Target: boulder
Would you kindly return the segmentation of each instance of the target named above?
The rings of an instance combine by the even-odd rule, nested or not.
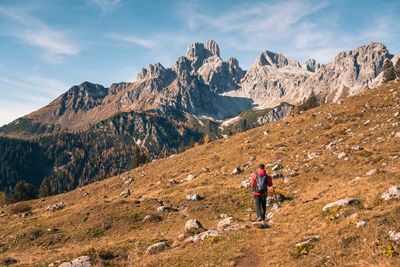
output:
[[[193,174],[190,174],[186,177],[186,181],[190,181],[196,178],[197,176]]]
[[[229,226],[235,221],[234,217],[227,217],[219,221],[217,227],[218,231],[222,231],[223,230]]]
[[[142,219],[146,222],[157,222],[162,220],[162,217],[158,215],[150,214],[147,215]]]
[[[390,240],[395,242],[398,243],[400,242],[400,232],[390,231],[389,230],[388,236],[389,234],[389,238]]]
[[[283,168],[282,165],[278,164],[276,164],[272,166],[272,170],[275,171],[279,170]]]
[[[65,208],[66,204],[62,201],[57,203],[56,203],[47,207],[45,210],[46,211],[54,211],[59,210]]]
[[[127,185],[131,185],[129,184],[133,183],[133,179],[131,178],[130,178],[129,179],[125,181],[126,186]]]
[[[127,189],[120,193],[121,196],[125,198],[131,195],[131,193],[129,189]]]
[[[238,174],[242,172],[242,171],[240,167],[237,167],[233,169],[232,174]]]
[[[190,219],[192,220],[188,220],[185,224],[185,232],[190,233],[197,232],[203,229],[204,229],[202,225],[198,219]]]
[[[189,194],[187,195],[186,196],[186,200],[193,201],[199,201],[204,199],[205,198],[197,194]]]
[[[245,180],[240,183],[240,188],[249,188],[251,184],[251,177]]]
[[[275,173],[271,175],[271,178],[274,179],[282,178],[284,176],[280,173]]]
[[[391,187],[381,195],[381,199],[385,200],[386,201],[393,199],[397,199],[400,198],[400,187],[399,185],[397,186],[393,186]]]
[[[326,212],[330,210],[334,207],[342,207],[354,204],[359,204],[361,201],[359,199],[353,198],[345,198],[343,199],[337,200],[337,201],[326,204],[323,208],[323,212]]]
[[[77,258],[70,262],[64,262],[59,265],[59,267],[90,267],[92,266],[91,259],[89,256],[81,256]]]
[[[165,242],[159,242],[152,245],[147,248],[146,253],[147,254],[155,254],[163,251],[170,248],[170,247],[167,242],[163,241]]]
[[[162,212],[172,212],[177,211],[179,210],[175,208],[162,205],[158,207],[157,210],[157,211]]]
[[[209,230],[193,236],[188,237],[190,238],[185,239],[184,243],[191,243],[191,242],[195,243],[202,240],[206,239],[208,237],[215,237],[219,235],[219,232],[216,230]]]

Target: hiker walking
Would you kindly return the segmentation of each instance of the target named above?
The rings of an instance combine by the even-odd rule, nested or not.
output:
[[[269,187],[273,188],[272,189],[273,194],[275,195],[275,191],[273,187],[272,180],[272,178],[266,173],[265,166],[264,164],[260,164],[259,167],[258,171],[253,175],[251,182],[251,186],[253,189],[253,196],[255,200],[256,209],[257,217],[257,221],[261,221],[265,220],[266,209],[267,189]]]

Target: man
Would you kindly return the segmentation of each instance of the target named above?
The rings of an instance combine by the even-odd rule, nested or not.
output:
[[[272,180],[272,178],[266,173],[265,166],[264,164],[260,164],[257,173],[254,174],[251,181],[251,186],[253,189],[253,194],[255,201],[257,217],[257,221],[261,221],[265,220],[266,207],[267,189],[269,187],[273,188],[272,189],[273,194],[275,195],[275,191],[273,187]]]

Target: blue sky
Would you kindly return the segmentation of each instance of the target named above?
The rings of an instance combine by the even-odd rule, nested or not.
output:
[[[242,67],[246,69],[264,49],[280,52],[293,59],[304,61],[309,58],[314,58],[323,63],[328,62],[339,52],[365,44],[372,40],[384,42],[392,54],[400,54],[400,0],[390,0],[318,1],[314,0],[274,1],[255,1],[213,0],[196,1],[90,0],[64,0],[42,1],[0,0],[0,126],[47,104],[73,85],[88,81],[109,86],[112,82],[133,81],[138,71],[150,63],[160,62],[167,67],[171,66],[180,55],[184,55],[188,44],[196,41],[205,42],[209,39],[215,39],[220,46],[222,58],[236,57]]]

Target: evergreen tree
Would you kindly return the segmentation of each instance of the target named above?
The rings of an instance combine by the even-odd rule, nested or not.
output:
[[[12,193],[12,200],[13,202],[17,202],[27,200],[35,198],[34,189],[32,185],[22,181],[19,181],[15,186]]]
[[[383,70],[383,83],[387,83],[388,82],[396,79],[396,71],[394,66],[393,65],[392,61],[388,59],[386,59],[384,63]]]
[[[39,191],[39,197],[41,198],[45,197],[53,195],[52,194],[52,192],[50,182],[47,178],[44,178],[40,186]]]

